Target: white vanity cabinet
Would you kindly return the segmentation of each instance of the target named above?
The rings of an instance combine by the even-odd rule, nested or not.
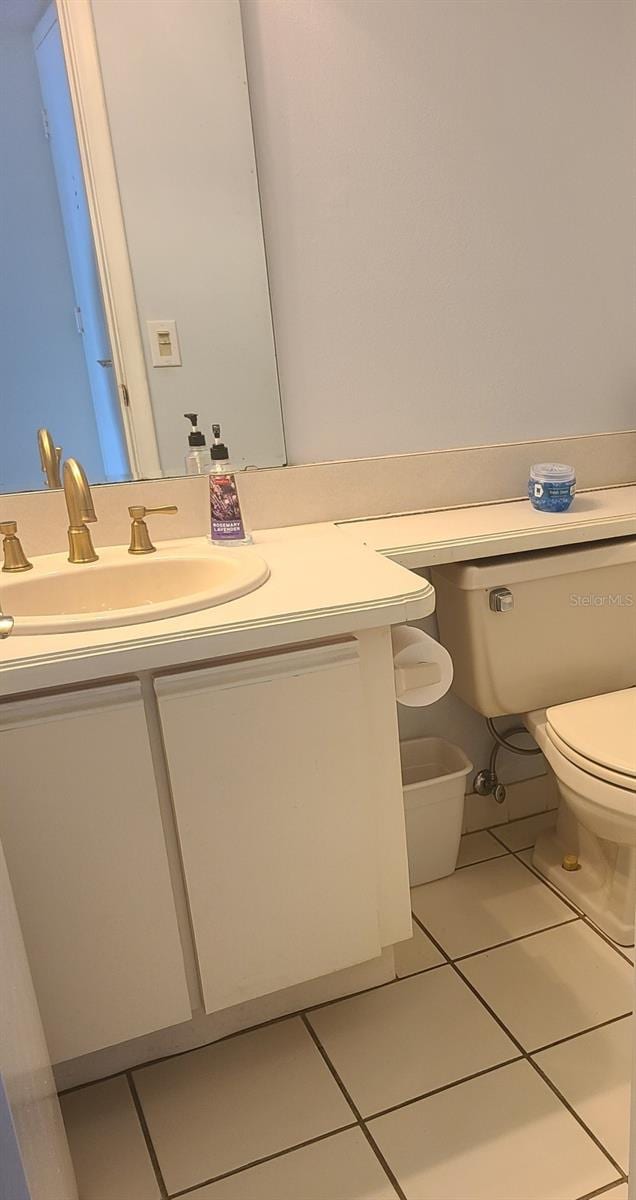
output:
[[[379,956],[383,946],[409,935],[410,919],[389,631],[373,631],[364,646],[355,638],[182,672],[155,680],[205,1010],[212,1012]]]
[[[115,682],[0,704],[0,831],[52,1060],[61,1062],[162,1029],[254,999],[379,957],[384,948],[410,935],[410,910],[390,629],[377,628],[334,639],[145,675],[143,681]]]
[[[60,1061],[191,1018],[191,1012],[140,684],[126,683],[21,701],[0,707],[0,832],[52,1060]]]

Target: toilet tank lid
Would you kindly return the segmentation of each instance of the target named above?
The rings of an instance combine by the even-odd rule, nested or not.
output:
[[[464,590],[477,590],[572,573],[586,570],[597,569],[633,562],[636,581],[636,537],[617,539],[610,539],[577,545],[455,563],[431,567],[432,578],[442,578],[455,587]]]
[[[583,757],[631,778],[636,778],[636,688],[631,688],[547,708],[546,716],[548,723],[561,740]]]

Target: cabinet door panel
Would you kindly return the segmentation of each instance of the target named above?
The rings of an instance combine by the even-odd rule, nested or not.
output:
[[[370,959],[380,954],[373,804],[368,802],[370,760],[356,643],[295,652],[156,680],[156,684],[206,1010],[212,1011]]]
[[[191,1018],[191,1014],[142,700],[138,684],[126,684],[0,707],[0,830],[52,1060],[61,1061]]]

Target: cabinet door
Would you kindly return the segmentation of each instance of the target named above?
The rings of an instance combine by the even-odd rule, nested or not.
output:
[[[140,685],[124,684],[0,707],[0,831],[51,1057],[58,1062],[190,1018],[191,1014]]]
[[[156,685],[206,1011],[211,1012],[369,959],[380,954],[374,804],[370,797],[371,749],[367,732],[356,642],[347,642],[157,679]]]

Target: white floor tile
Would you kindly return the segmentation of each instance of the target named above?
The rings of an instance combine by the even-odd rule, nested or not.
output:
[[[563,895],[563,899],[575,913],[581,913],[582,911],[574,902],[574,901],[560,892],[558,887],[551,881],[546,881],[544,877],[533,864],[534,846],[532,846],[517,852],[518,858],[527,864],[537,875],[539,879],[554,890],[559,895]]]
[[[434,944],[418,926],[414,924],[413,935],[409,940],[396,944],[394,949],[396,973],[399,978],[403,978],[421,971],[443,964],[445,960]]]
[[[371,1147],[359,1129],[353,1129],[333,1136],[207,1186],[191,1194],[190,1200],[396,1200],[396,1194]]]
[[[605,1147],[625,1171],[628,1167],[629,1149],[630,1088],[632,1053],[632,1018],[628,1018],[560,1044],[535,1056],[538,1064]]]
[[[69,1093],[60,1099],[81,1200],[158,1200],[160,1193],[127,1080],[121,1076]]]
[[[488,831],[482,830],[466,834],[461,838],[457,867],[463,867],[504,855],[506,851]]]
[[[507,856],[463,869],[448,877],[414,889],[412,893],[412,909],[423,924],[452,958],[471,953],[572,918],[573,914],[553,893],[511,856]]]
[[[624,1183],[615,1188],[613,1188],[602,1194],[602,1200],[624,1200],[628,1200],[628,1185]]]
[[[309,1016],[310,1022],[356,1105],[367,1116],[513,1057],[518,1051],[450,966],[446,966],[314,1011]]]
[[[635,951],[634,945],[628,946],[622,945],[616,942],[612,939],[608,939],[611,945],[615,947],[617,951],[629,959],[632,964],[634,963]],[[596,930],[596,925],[592,922],[592,927]],[[608,937],[608,935],[603,934],[603,936]]]
[[[538,1048],[630,1011],[633,997],[633,969],[593,931],[580,920],[462,961],[460,968],[505,1024],[527,1050]]]
[[[616,1179],[616,1172],[584,1131],[527,1062],[518,1062],[371,1121],[370,1129],[409,1200],[573,1200]]]
[[[291,1018],[136,1071],[133,1075],[168,1192],[179,1191],[350,1123],[354,1116],[300,1018]]]
[[[548,812],[536,814],[511,823],[498,829],[497,835],[509,850],[519,851],[529,847],[533,847],[540,832],[554,828],[556,824],[556,809]]]

